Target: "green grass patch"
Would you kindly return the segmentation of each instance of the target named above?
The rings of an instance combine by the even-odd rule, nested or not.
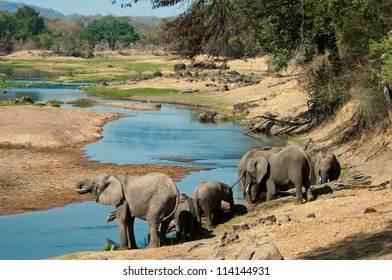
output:
[[[85,108],[90,107],[95,105],[97,103],[93,100],[88,98],[82,98],[72,101],[66,103],[69,104],[70,104],[76,107],[83,108]]]
[[[119,98],[123,98],[135,96],[158,96],[172,94],[178,94],[180,90],[168,88],[142,88],[128,89],[110,88],[102,86],[94,86],[83,89],[87,92],[92,94],[101,96]]]

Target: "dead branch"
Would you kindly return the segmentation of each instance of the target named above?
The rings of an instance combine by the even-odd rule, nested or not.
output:
[[[387,142],[383,141],[383,143],[380,148],[366,159],[365,162],[366,162],[372,158],[376,157],[378,154],[388,146],[390,142],[389,141]]]

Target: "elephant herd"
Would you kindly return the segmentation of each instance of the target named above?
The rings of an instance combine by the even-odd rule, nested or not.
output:
[[[163,244],[170,223],[174,218],[177,239],[182,239],[183,242],[193,238],[194,226],[202,222],[202,216],[206,217],[208,228],[215,227],[217,217],[220,210],[222,201],[229,203],[231,217],[234,210],[233,187],[221,182],[201,182],[194,190],[193,199],[184,194],[182,200],[174,182],[169,176],[154,171],[143,176],[117,175],[101,174],[91,179],[85,179],[78,182],[75,190],[80,194],[92,193],[100,204],[117,206],[114,215],[117,221],[121,244],[120,249],[132,249],[137,248],[134,233],[134,221],[136,217],[147,221],[150,229],[150,240],[147,248],[159,247]],[[282,190],[295,187],[296,198],[294,203],[299,204],[314,199],[310,187],[310,177],[311,169],[310,160],[305,150],[295,144],[291,144],[284,148],[270,147],[257,148],[246,153],[239,162],[238,169],[238,179],[246,203],[252,203],[261,199],[262,194],[266,194],[265,200],[270,200]],[[324,154],[319,151],[314,168],[318,183],[323,183],[337,179],[340,174],[340,165],[335,155],[331,153]],[[302,194],[302,185],[305,189],[305,195]]]

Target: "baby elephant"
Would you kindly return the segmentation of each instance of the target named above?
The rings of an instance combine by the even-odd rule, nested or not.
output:
[[[175,215],[176,232],[176,236],[178,240],[182,237],[182,243],[192,239],[194,230],[195,218],[195,210],[194,206],[193,199],[189,197],[185,194],[182,194],[185,200],[181,200],[176,210]]]
[[[197,219],[201,224],[201,215],[204,213],[207,218],[208,226],[212,229],[215,225],[216,219],[221,208],[221,204],[222,200],[230,204],[230,214],[233,214],[234,203],[232,187],[224,183],[220,182],[202,182],[195,189],[193,197],[195,205],[195,210]]]
[[[340,164],[335,155],[331,152],[329,152],[325,154],[321,151],[317,154],[317,159],[314,167],[317,183],[318,184],[323,184],[331,181],[336,180],[340,177],[341,168]]]

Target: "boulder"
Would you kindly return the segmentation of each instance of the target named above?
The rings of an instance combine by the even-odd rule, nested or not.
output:
[[[284,259],[280,252],[274,243],[270,242],[265,242],[256,248],[254,253],[252,257],[252,260],[282,260]]]

